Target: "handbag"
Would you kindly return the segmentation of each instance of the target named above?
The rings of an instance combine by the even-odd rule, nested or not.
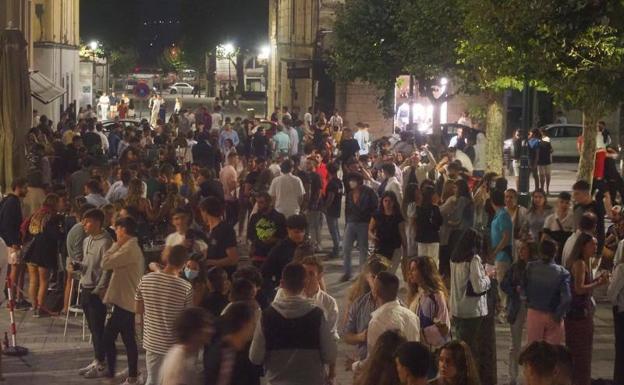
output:
[[[466,296],[469,297],[480,297],[486,294],[487,290],[484,291],[480,293],[475,292],[475,291],[470,279],[470,266],[469,268],[469,274],[466,289]]]

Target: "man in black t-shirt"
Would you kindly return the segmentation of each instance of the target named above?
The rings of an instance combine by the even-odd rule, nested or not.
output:
[[[327,169],[329,176],[329,180],[326,189],[326,194],[324,202],[324,210],[327,222],[329,232],[332,238],[333,246],[332,253],[327,257],[334,258],[340,256],[340,235],[338,221],[340,217],[342,197],[344,190],[342,182],[337,176],[338,166],[334,163],[327,164]]]
[[[220,219],[223,215],[224,207],[223,201],[213,196],[209,196],[200,203],[200,210],[203,221],[208,230],[206,240],[208,247],[206,254],[205,264],[208,269],[214,266],[224,268],[230,277],[237,268],[239,257],[236,236],[233,226],[226,223]]]
[[[298,214],[290,216],[286,221],[287,238],[279,242],[271,249],[265,262],[262,268],[264,291],[267,297],[272,299],[275,295],[275,291],[279,285],[283,268],[293,260],[295,252],[298,246],[304,243],[307,224],[305,216]]]
[[[261,192],[256,197],[256,202],[258,211],[250,217],[247,230],[247,237],[251,244],[249,254],[254,266],[261,268],[267,258],[269,252],[278,242],[286,237],[286,221],[285,217],[273,208],[271,196],[266,192]]]
[[[320,175],[316,171],[318,163],[315,157],[311,156],[305,160],[305,173],[307,177],[305,178],[304,185],[308,198],[307,205],[303,207],[308,222],[308,226],[313,248],[318,252],[321,248],[321,243],[320,230],[322,218],[321,205],[322,205],[321,198],[322,183]]]
[[[269,141],[263,128],[262,127],[258,127],[257,131],[252,140],[252,154],[257,157],[266,158],[269,153]]]

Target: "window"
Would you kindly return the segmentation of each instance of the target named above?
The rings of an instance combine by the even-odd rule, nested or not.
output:
[[[546,130],[547,135],[552,138],[553,137],[559,137],[563,136],[563,127],[559,127],[555,126],[556,127],[550,127],[550,128]]]
[[[561,136],[569,137],[573,137],[575,138],[581,135],[582,131],[582,127],[580,126],[567,126],[563,127],[564,131],[564,135]]]

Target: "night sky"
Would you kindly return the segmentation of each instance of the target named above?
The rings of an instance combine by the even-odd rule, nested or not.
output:
[[[243,48],[254,49],[268,41],[268,0],[85,0],[81,0],[80,19],[80,33],[82,42],[97,40],[103,43],[105,47],[132,47],[138,50],[141,60],[140,64],[146,66],[155,65],[164,48],[175,44],[198,54],[205,49],[210,49],[222,42],[231,42]]]

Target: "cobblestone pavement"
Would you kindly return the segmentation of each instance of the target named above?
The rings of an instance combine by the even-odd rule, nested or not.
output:
[[[63,337],[64,317],[33,318],[31,312],[16,312],[16,319],[18,330],[18,344],[30,348],[30,354],[22,358],[2,356],[2,366],[7,385],[48,385],[102,383],[102,380],[87,380],[77,375],[77,369],[91,361],[92,353],[88,339],[88,330],[86,339],[82,340],[81,317],[71,317],[67,335]],[[605,303],[599,303],[595,318],[595,328],[592,373],[594,378],[612,378],[614,350],[613,323],[610,307]],[[496,326],[497,340],[497,363],[499,384],[508,384],[508,350],[510,342],[509,326],[500,324]],[[326,263],[326,280],[329,292],[336,297],[342,311],[348,284],[339,283],[342,265],[341,261],[333,260]],[[574,168],[566,164],[567,171],[554,171],[551,192],[555,193],[569,188],[575,179]],[[350,373],[345,372],[343,363],[353,352],[353,348],[340,342],[339,353],[337,385],[352,384]],[[9,316],[5,309],[0,316],[0,332],[9,330]],[[325,226],[323,244],[327,249],[331,242]],[[120,351],[119,358],[121,368],[125,367],[125,354]],[[144,354],[141,354],[139,367],[144,368]],[[357,264],[357,256],[353,255],[354,263]],[[510,181],[510,187],[516,182]]]

